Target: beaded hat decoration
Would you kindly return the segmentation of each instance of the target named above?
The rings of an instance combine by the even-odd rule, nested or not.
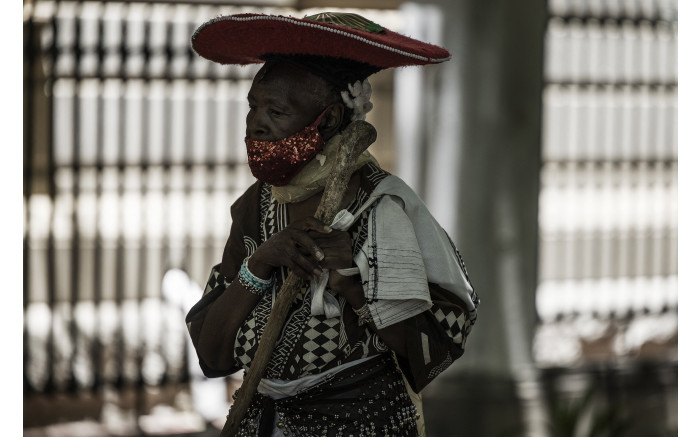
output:
[[[405,36],[385,28],[359,15],[350,13],[327,12],[302,18],[248,13],[217,17],[201,25],[194,33],[191,40],[192,48],[201,56],[217,63],[243,65],[261,63],[271,56],[306,55],[347,59],[372,66],[378,70],[402,66],[435,64],[450,60],[451,55],[446,49]]]

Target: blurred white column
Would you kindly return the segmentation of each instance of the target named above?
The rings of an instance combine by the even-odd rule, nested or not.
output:
[[[165,50],[168,43],[167,38],[167,23],[170,18],[170,13],[171,9],[168,4],[155,4],[151,6],[151,12],[148,18],[150,27],[149,36],[147,43],[151,52],[151,57],[147,66],[148,70],[146,74],[150,77],[163,77],[166,73],[167,62]]]
[[[209,150],[213,149],[215,132],[212,126],[215,116],[213,112],[214,107],[212,103],[214,96],[213,87],[210,81],[206,80],[195,80],[189,90],[189,118],[190,128],[187,132],[188,137],[186,142],[188,145],[187,160],[189,164],[202,164],[207,161]]]
[[[568,81],[575,82],[580,82],[585,81],[585,64],[588,60],[586,51],[587,47],[586,32],[583,21],[578,18],[572,18],[569,22],[567,27],[569,38],[569,61],[566,65],[567,70],[566,77]]]
[[[48,195],[35,194],[30,197],[27,206],[29,218],[28,227],[29,238],[28,245],[29,270],[28,279],[29,300],[24,315],[24,319],[27,341],[25,346],[27,354],[27,360],[25,371],[30,386],[36,390],[42,390],[48,381],[51,371],[49,359],[49,342],[51,337],[52,313],[49,304],[49,269],[47,253],[48,248],[51,217],[53,206]]]
[[[620,75],[619,70],[619,63],[620,59],[619,52],[619,47],[621,39],[620,29],[616,21],[607,18],[603,23],[601,30],[602,31],[601,52],[601,63],[598,67],[598,73],[600,80],[604,83],[613,83],[619,80]]]
[[[568,49],[568,30],[565,22],[561,18],[553,17],[548,24],[545,36],[545,53],[544,76],[547,81],[555,82],[561,82],[566,80],[566,70],[571,52]]]
[[[143,52],[147,43],[145,40],[145,18],[150,10],[150,5],[137,3],[129,3],[125,18],[126,22],[126,33],[124,42],[127,52],[126,63],[123,67],[127,75],[134,78],[144,76],[145,70],[145,66]]]
[[[151,147],[147,144],[144,144],[144,131],[151,128],[151,125],[146,126],[144,109],[148,90],[145,85],[143,80],[132,79],[126,82],[126,86],[123,105],[124,105],[124,123],[123,154],[122,158],[127,165],[139,165],[147,154],[143,152]]]

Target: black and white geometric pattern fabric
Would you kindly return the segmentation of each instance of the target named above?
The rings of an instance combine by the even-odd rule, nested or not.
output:
[[[238,335],[235,341],[234,354],[241,368],[248,370],[252,362],[257,345],[256,330],[254,318],[248,318],[238,332]]]
[[[456,344],[462,345],[466,338],[466,328],[467,320],[465,315],[462,311],[458,314],[454,311],[450,311],[449,309],[445,309],[435,306],[430,309],[437,320],[443,328],[445,332],[452,340]]]
[[[339,317],[322,320],[316,317],[312,317],[309,321],[307,327],[302,336],[302,346],[304,354],[302,356],[302,362],[306,364],[303,370],[307,373],[312,373],[324,368],[332,362],[338,359],[340,331],[340,319]]]
[[[221,265],[216,265],[211,271],[204,291],[203,296],[215,291],[215,294],[220,294],[230,285],[233,280],[232,278],[228,278],[221,274],[219,269]]]
[[[477,316],[477,310],[480,303],[480,299],[476,290],[470,280],[461,254],[454,243],[450,236],[445,232],[445,233],[460,264],[461,269],[467,281],[470,285],[472,287],[472,291],[470,295],[471,300],[474,304],[474,309],[469,310],[469,320],[470,324],[466,334],[468,334],[470,330],[472,325],[476,322]]]
[[[278,342],[270,359],[266,373],[266,378],[271,378],[282,379],[284,372],[298,371],[297,367],[289,369],[287,364],[291,355],[297,344],[310,315],[310,298],[307,287],[297,294],[296,298],[293,302],[287,320],[287,322],[283,328],[283,334]],[[263,326],[267,319],[265,316],[264,321],[261,320],[259,326]],[[268,310],[264,313],[269,316],[270,311]]]
[[[372,163],[368,163],[366,167],[369,171],[367,177],[371,184],[371,185],[375,186],[379,184],[389,173],[384,170],[380,167]]]
[[[451,365],[453,361],[452,357],[449,352],[448,352],[445,359],[438,365],[432,368],[429,373],[428,376],[430,379],[434,378],[445,370]]]

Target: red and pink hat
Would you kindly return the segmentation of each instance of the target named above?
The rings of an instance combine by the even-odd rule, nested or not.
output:
[[[350,13],[328,12],[300,18],[260,14],[240,14],[217,17],[201,25],[194,33],[191,41],[193,49],[202,57],[221,64],[236,64],[241,65],[262,63],[271,56],[313,56],[346,59],[371,65],[378,70],[402,66],[435,64],[450,60],[451,55],[446,49],[405,36],[387,29],[359,15]]]

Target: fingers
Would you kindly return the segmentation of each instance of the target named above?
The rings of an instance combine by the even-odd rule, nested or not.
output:
[[[347,268],[352,266],[352,245],[349,233],[340,231],[334,231],[330,234],[320,235],[314,235],[311,232],[310,235],[314,240],[319,245],[325,256],[320,263],[322,267],[332,270],[343,268]]]
[[[314,275],[321,276],[323,267],[332,270],[352,266],[352,249],[349,233],[333,230],[312,216],[294,222],[270,238],[259,247],[255,254],[258,260],[264,264],[271,266],[286,266],[298,276],[311,281]]]
[[[312,256],[316,261],[320,261],[324,259],[325,255],[323,251],[314,238],[313,238],[306,232],[295,229],[289,229],[288,231],[294,243],[295,247],[302,251],[303,254]]]
[[[281,264],[286,265],[300,277],[310,280],[314,274],[318,276],[322,274],[321,268],[331,269],[346,268],[352,266],[352,250],[350,238],[348,232],[334,231],[328,234],[312,231],[306,232],[295,229],[286,229],[288,239],[286,244],[279,246],[284,248],[280,258]]]
[[[319,276],[323,273],[320,266],[317,262],[312,261],[309,257],[302,254],[300,250],[296,249],[290,251],[287,255],[289,262],[287,263],[289,268],[298,276],[307,280],[311,280],[314,275]]]

